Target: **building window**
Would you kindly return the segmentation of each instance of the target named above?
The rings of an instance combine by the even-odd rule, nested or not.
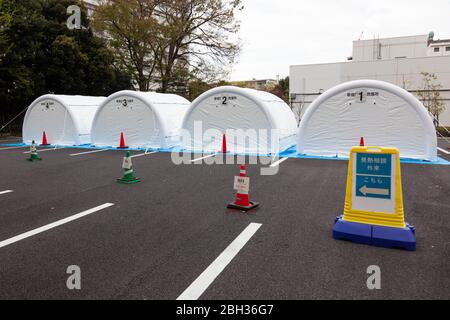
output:
[[[439,47],[435,47],[434,50],[435,53],[440,52],[440,48]]]
[[[448,47],[446,47],[446,52],[450,52],[450,46]]]

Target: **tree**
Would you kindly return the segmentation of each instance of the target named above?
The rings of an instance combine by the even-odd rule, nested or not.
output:
[[[267,84],[264,90],[265,91],[269,92],[282,99],[284,99],[284,93],[282,89],[277,82],[272,82]]]
[[[188,95],[188,99],[191,101],[195,100],[196,98],[205,92],[213,88],[224,86],[227,86],[232,85],[228,82],[223,80],[213,83],[206,83],[205,81],[199,80],[194,80],[189,82],[188,88],[189,90]]]
[[[281,79],[275,84],[268,85],[267,89],[265,90],[277,96],[282,99],[287,103],[289,103],[289,76],[285,78]]]
[[[227,71],[228,66],[233,62],[240,49],[238,41],[231,39],[239,29],[239,25],[236,21],[234,13],[240,8],[241,0],[112,0],[102,2],[95,12],[93,25],[97,31],[109,39],[109,43],[124,66],[133,71],[134,80],[142,91],[146,91],[156,84],[159,91],[164,92],[176,90],[180,87],[187,87],[189,80],[211,82]]]
[[[195,99],[203,93],[213,88],[213,86],[212,85],[200,80],[194,80],[196,81],[191,81],[189,84],[189,95],[188,99],[191,101],[195,100]]]
[[[9,46],[8,39],[5,32],[10,26],[12,18],[12,8],[11,8],[7,11],[3,12],[0,16],[0,62],[4,56],[9,50]],[[0,0],[0,8],[4,7],[4,1]]]
[[[90,29],[85,10],[81,11],[84,28],[80,30],[68,30],[66,23],[68,18],[67,7],[75,3],[71,0],[32,0],[24,1],[0,0],[0,103],[2,107],[3,114],[14,115],[31,103],[36,97],[47,93],[89,95],[108,95],[120,89],[127,89],[131,87],[130,76],[124,71],[114,67],[115,63],[113,56],[102,40],[94,36]],[[74,2],[82,7],[80,2]]]
[[[148,91],[156,69],[156,61],[155,56],[158,44],[158,36],[162,33],[160,24],[156,21],[155,10],[161,1],[157,0],[112,0],[101,2],[95,11],[92,23],[93,28],[100,34],[105,36],[111,49],[121,65],[127,69],[132,73],[134,83],[138,85],[141,91]]]
[[[280,79],[279,84],[280,87],[286,96],[290,95],[289,94],[289,90],[290,80],[289,76],[288,76],[285,78]]]
[[[445,106],[443,102],[440,93],[441,88],[442,90],[442,85],[435,82],[438,80],[437,76],[433,73],[425,72],[421,72],[423,78],[421,87],[417,94],[424,105],[427,109],[430,114],[433,118],[433,120],[435,127],[439,127],[439,117],[442,112],[445,111]]]

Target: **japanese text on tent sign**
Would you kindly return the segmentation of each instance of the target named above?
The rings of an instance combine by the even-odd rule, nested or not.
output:
[[[361,153],[357,154],[356,173],[356,196],[361,197],[385,199],[391,199],[392,195],[391,188],[391,179],[392,155],[388,154],[378,154]]]

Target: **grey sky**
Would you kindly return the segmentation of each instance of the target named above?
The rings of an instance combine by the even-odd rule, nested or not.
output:
[[[374,35],[381,38],[386,37],[426,34],[430,31],[435,31],[435,38],[450,38],[450,0],[307,0],[243,0],[245,8],[238,16],[241,21],[241,29],[239,36],[243,43],[243,50],[230,77],[233,80],[246,80],[254,78],[275,78],[277,74],[283,77],[289,74],[289,65],[345,61],[352,52],[352,41],[358,39],[362,31],[364,31],[363,39],[373,39]]]

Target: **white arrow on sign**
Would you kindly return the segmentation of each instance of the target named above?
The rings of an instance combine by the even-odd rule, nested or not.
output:
[[[367,194],[378,195],[389,196],[389,189],[388,189],[369,188],[365,185],[359,189],[359,193],[360,191],[365,197]]]

